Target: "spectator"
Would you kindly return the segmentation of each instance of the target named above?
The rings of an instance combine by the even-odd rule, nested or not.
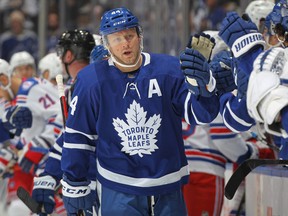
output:
[[[25,17],[22,11],[18,10],[16,10],[11,13],[9,17],[10,25],[10,29],[3,33],[0,38],[0,57],[7,61],[9,61],[11,57],[14,53],[22,51],[26,51],[30,53],[35,59],[37,59],[38,53],[38,41],[37,37],[35,33],[29,30],[24,28]]]

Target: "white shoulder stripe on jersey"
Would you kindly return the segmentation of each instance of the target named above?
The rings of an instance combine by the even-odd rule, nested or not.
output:
[[[183,167],[179,170],[175,172],[166,175],[159,178],[135,178],[112,172],[100,166],[98,159],[97,161],[97,169],[100,175],[109,180],[118,183],[128,185],[132,185],[138,187],[150,187],[157,186],[174,183],[178,181],[183,177],[187,175],[189,175],[188,166],[189,165],[187,165]]]
[[[184,107],[184,111],[185,111],[184,115],[185,121],[189,124],[190,124],[188,114],[189,107],[188,106],[188,102],[191,97],[191,92],[189,91],[186,97]],[[191,108],[190,108],[192,112],[193,116],[195,120],[198,125],[206,125],[206,123],[204,123],[198,120],[197,117],[194,112],[193,108],[193,104],[191,104]]]
[[[53,158],[57,160],[61,161],[61,156],[52,152],[50,152],[49,155],[50,158]]]
[[[92,135],[84,133],[80,131],[75,130],[66,126],[65,131],[65,132],[70,133],[76,133],[81,134],[85,136],[91,140],[97,140],[98,139],[98,135]]]
[[[81,144],[69,143],[64,142],[63,148],[64,147],[68,149],[75,149],[88,150],[94,152],[96,148],[97,147],[95,147],[85,144],[81,143],[83,144],[79,143]]]

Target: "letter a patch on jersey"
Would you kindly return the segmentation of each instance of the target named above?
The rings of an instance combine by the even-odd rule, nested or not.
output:
[[[143,157],[143,154],[149,154],[159,148],[156,144],[157,140],[156,139],[156,135],[161,124],[162,120],[159,113],[158,115],[155,114],[146,121],[146,116],[147,112],[134,100],[128,109],[125,115],[127,119],[127,124],[124,120],[118,119],[120,118],[113,119],[113,125],[118,134],[121,138],[122,141],[121,144],[124,147],[120,150],[128,154],[133,155],[137,154],[141,157]]]

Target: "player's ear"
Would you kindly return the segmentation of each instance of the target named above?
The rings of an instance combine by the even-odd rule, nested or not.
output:
[[[74,55],[71,50],[67,50],[63,57],[63,61],[64,63],[68,63],[72,61],[74,59]]]

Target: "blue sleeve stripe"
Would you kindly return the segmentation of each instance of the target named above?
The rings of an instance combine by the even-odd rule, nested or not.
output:
[[[229,139],[234,138],[238,135],[236,134],[229,134],[231,135],[225,134],[227,135],[211,135],[211,139],[213,140],[218,139]]]
[[[69,149],[75,149],[86,150],[94,152],[96,149],[97,148],[86,144],[80,143],[81,144],[69,143],[64,142],[64,143],[63,147]]]
[[[80,131],[75,130],[66,126],[65,131],[65,132],[70,133],[77,133],[85,136],[91,140],[97,140],[98,139],[98,135],[92,135],[84,133]]]

